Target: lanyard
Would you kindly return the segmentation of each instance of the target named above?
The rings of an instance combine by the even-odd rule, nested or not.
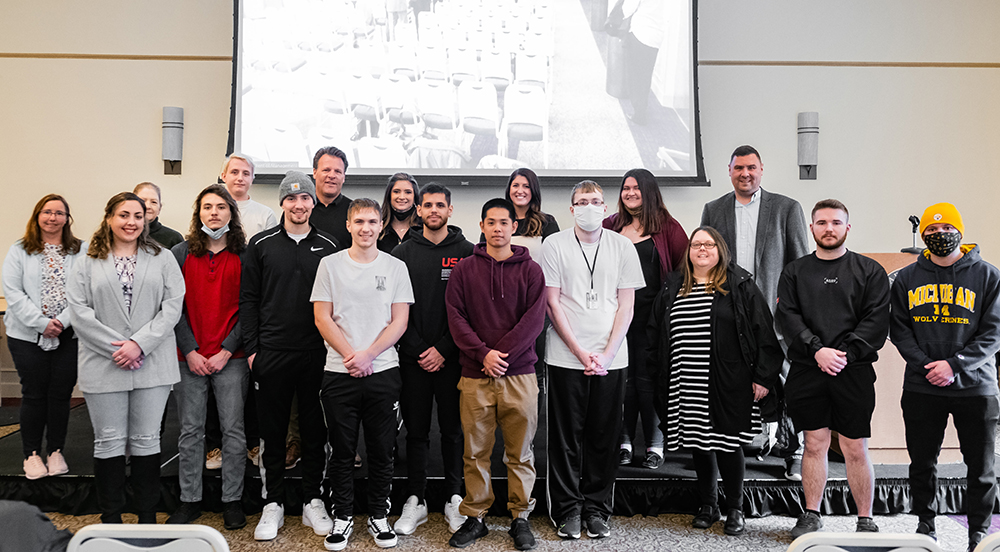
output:
[[[593,277],[596,266],[596,262],[599,252],[601,237],[603,237],[603,230],[598,240],[593,265],[587,257],[580,241],[574,230],[574,235],[590,273],[590,290],[593,291],[594,287],[594,282]]]

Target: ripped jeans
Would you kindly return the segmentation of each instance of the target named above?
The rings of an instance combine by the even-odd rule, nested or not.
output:
[[[160,424],[170,391],[170,386],[166,385],[129,391],[102,393],[84,393],[95,435],[94,448],[94,459],[105,459],[125,455],[127,445],[131,456],[145,456],[160,453]]]

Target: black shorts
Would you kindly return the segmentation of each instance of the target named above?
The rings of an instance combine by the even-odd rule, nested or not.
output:
[[[819,367],[793,364],[785,385],[785,394],[788,413],[797,431],[817,430],[828,428],[850,439],[867,438],[871,436],[871,420],[875,405],[875,371],[871,364],[850,365],[835,376],[831,376],[821,371]]]

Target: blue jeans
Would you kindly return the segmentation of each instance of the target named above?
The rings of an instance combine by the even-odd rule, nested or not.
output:
[[[131,456],[147,456],[160,453],[160,424],[170,391],[169,385],[107,393],[84,393],[95,435],[94,452],[94,459],[106,459],[125,455],[127,443]]]
[[[202,500],[202,477],[205,460],[205,425],[208,401],[208,391],[210,387],[215,395],[218,415],[222,431],[222,502],[235,502],[241,500],[243,491],[245,467],[244,403],[248,388],[249,372],[247,359],[230,359],[221,371],[209,376],[200,376],[191,372],[186,362],[179,362],[181,380],[175,387],[181,429],[178,446],[179,454],[179,476],[182,502],[198,502]]]

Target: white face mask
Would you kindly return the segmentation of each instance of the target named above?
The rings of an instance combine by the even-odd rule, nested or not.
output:
[[[586,232],[592,232],[600,228],[604,217],[604,206],[599,206],[590,204],[585,206],[575,206],[573,212],[576,225]]]
[[[201,229],[210,239],[214,240],[218,240],[222,238],[224,234],[229,231],[229,223],[220,228],[216,230],[211,230],[208,226],[203,224]]]

